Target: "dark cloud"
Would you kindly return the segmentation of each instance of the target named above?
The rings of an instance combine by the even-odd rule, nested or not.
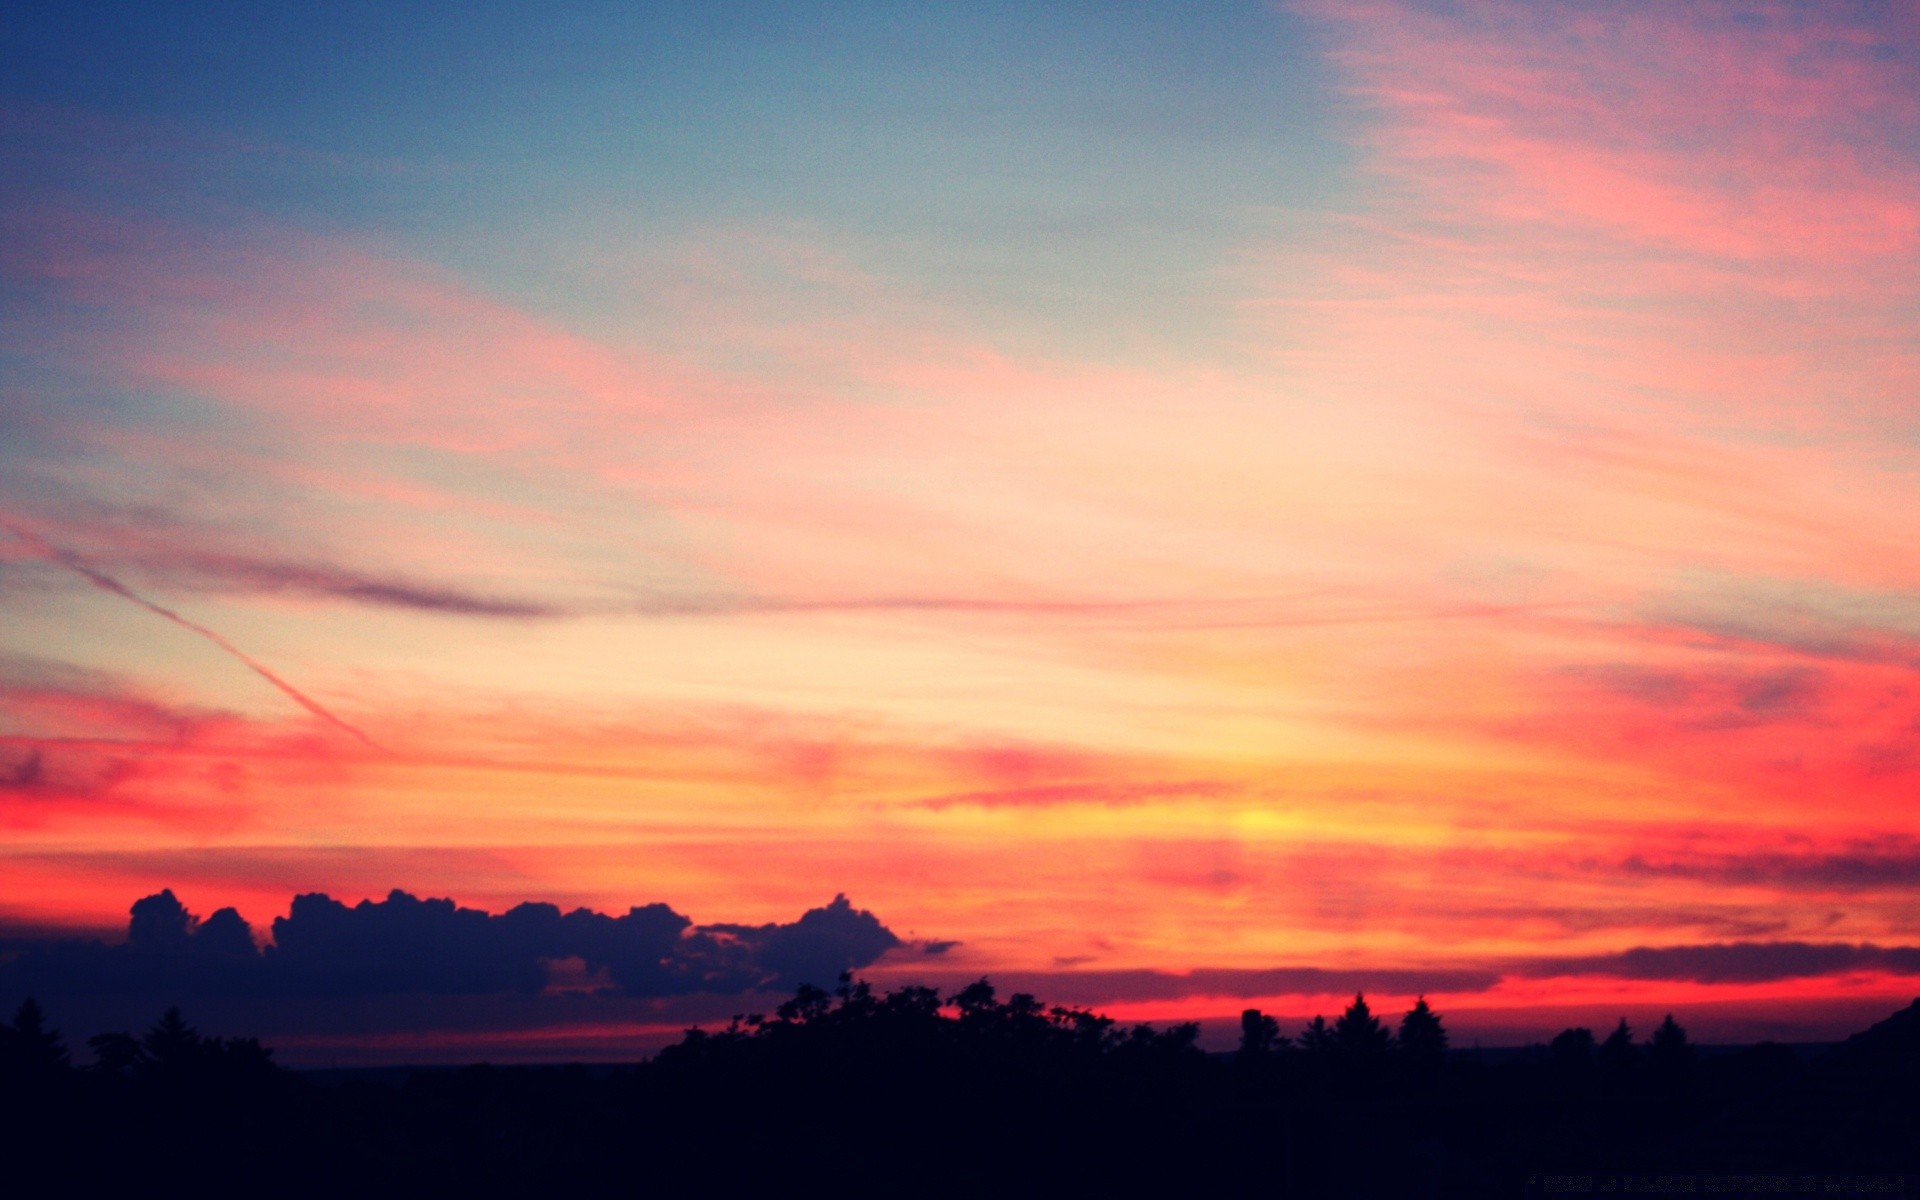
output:
[[[104,753],[97,747],[68,745],[0,748],[0,806],[0,816],[15,819],[30,818],[37,811],[48,811],[68,803],[95,804],[137,770],[127,755]]]
[[[1825,672],[1795,667],[1763,672],[1740,681],[1736,689],[1739,707],[1747,713],[1757,717],[1786,717],[1806,714],[1817,706],[1825,687]]]
[[[1667,982],[1738,983],[1825,976],[1863,970],[1920,976],[1920,947],[1835,943],[1773,942],[1729,942],[1658,948],[1639,947],[1615,953],[1457,967],[1378,969],[1347,969],[1300,967],[1195,970],[1187,972],[1070,969],[1085,959],[1055,959],[1060,970],[994,975],[994,982],[1004,990],[1030,992],[1050,1002],[1091,1005],[1137,1001],[1166,1001],[1200,997],[1251,998],[1290,995],[1340,995],[1358,992],[1393,994],[1461,994],[1487,991],[1508,977],[1604,976]],[[968,980],[958,975],[927,980],[940,986],[959,985]]]
[[[1827,671],[1798,665],[1751,671],[1724,669],[1694,672],[1658,671],[1624,664],[1566,667],[1565,673],[1588,681],[1610,693],[1642,705],[1674,712],[1695,728],[1728,729],[1807,720],[1818,717],[1830,683]]]
[[[673,618],[879,613],[1084,619],[1099,618],[1177,628],[1286,628],[1478,619],[1567,607],[1563,605],[1477,605],[1356,610],[1338,597],[1292,594],[1198,598],[1187,597],[1010,599],[972,596],[898,594],[809,597],[744,594],[661,595],[628,593],[632,598],[561,602],[473,590],[439,582],[374,573],[338,563],[198,547],[171,514],[116,512],[94,536],[122,546],[101,561],[161,587],[282,594],[460,616],[528,620],[603,615]],[[0,527],[48,551],[101,587],[155,609],[116,579],[0,512]],[[1300,612],[1301,601],[1318,598],[1319,611]],[[175,530],[154,535],[154,524]]]
[[[1909,975],[1920,974],[1920,947],[1897,946],[1885,947],[1867,944],[1784,942],[1740,942],[1652,948],[1640,947],[1612,954],[1531,960],[1520,968],[1520,973],[1534,977],[1598,975],[1639,980],[1711,983],[1745,983],[1825,976],[1867,970]]]
[[[801,982],[830,984],[845,970],[862,968],[903,943],[871,913],[854,907],[843,895],[787,924],[698,926],[662,903],[632,908],[622,916],[529,902],[498,915],[396,890],[382,900],[346,905],[319,892],[295,897],[288,915],[273,921],[271,944],[259,947],[249,925],[230,907],[200,921],[168,891],[135,902],[124,943],[77,939],[15,938],[0,945],[0,997],[31,994],[54,999],[107,994],[184,1004],[197,997],[275,1001],[406,996],[540,997],[563,961],[586,967],[594,991],[627,999],[787,990]]]
[[[843,894],[824,907],[810,910],[793,924],[752,926],[716,925],[700,929],[697,935],[710,938],[725,952],[709,960],[715,967],[742,979],[744,986],[790,986],[798,983],[831,981],[849,967],[864,966],[903,943],[868,911],[855,909]]]
[[[1504,978],[1597,975],[1646,980],[1730,983],[1813,977],[1868,970],[1920,976],[1920,947],[1840,943],[1770,942],[1725,942],[1661,948],[1638,947],[1621,952],[1452,968],[1349,969],[1298,967],[1193,970],[1188,972],[1067,969],[996,975],[993,982],[1008,990],[1031,992],[1050,1001],[1083,1004],[1184,999],[1197,996],[1252,997],[1279,995],[1336,995],[1357,992],[1459,994],[1489,990]],[[1055,964],[1068,969],[1084,959],[1057,959]],[[966,983],[958,976],[938,983]]]
[[[114,540],[133,545],[103,557],[100,565],[50,541],[22,523],[0,513],[0,528],[101,587],[151,608],[155,607],[111,573],[125,571],[155,585],[205,591],[237,591],[301,596],[454,615],[518,619],[572,616],[570,608],[548,602],[485,593],[439,583],[371,573],[335,563],[274,557],[181,545],[178,536],[154,535],[139,525],[122,530]]]
[[[11,775],[10,786],[21,789],[33,788],[42,785],[44,774],[44,759],[40,748],[32,746],[7,774]]]
[[[1920,645],[1909,631],[1871,623],[1859,623],[1803,615],[1798,624],[1786,625],[1735,619],[1698,619],[1681,623],[1707,637],[1736,646],[1750,646],[1834,661],[1910,666],[1920,665]]]
[[[198,586],[214,586],[344,600],[371,605],[477,617],[532,619],[570,615],[563,606],[531,600],[490,595],[432,583],[377,576],[332,564],[188,551],[177,555],[153,555],[141,561],[145,569],[176,577],[183,576]]]
[[[1740,653],[1786,654],[1805,659],[1912,666],[1920,663],[1920,631],[1910,590],[1852,587],[1821,579],[1726,575],[1699,578],[1688,594],[1671,596],[1646,608],[1642,619],[1663,630],[1685,634]]]
[[[1696,936],[1745,939],[1776,935],[1789,929],[1788,923],[1771,911],[1733,906],[1717,909],[1646,905],[1591,907],[1511,905],[1461,905],[1449,911],[1466,923],[1551,923],[1568,935],[1620,930],[1677,929],[1695,931]],[[1588,863],[1586,869],[1596,869],[1598,864]]]
[[[1681,878],[1734,886],[1766,886],[1810,890],[1867,890],[1920,886],[1920,845],[1905,837],[1855,844],[1837,852],[1791,853],[1771,852],[1668,859],[1653,859],[1635,855],[1620,862],[1620,870],[1628,874],[1660,878]]]
[[[1496,985],[1501,972],[1482,969],[1327,969],[1307,967],[1275,968],[1222,968],[1175,972],[1146,969],[1112,970],[1068,970],[996,974],[992,981],[1007,992],[1029,992],[1053,1003],[1093,1005],[1134,1001],[1159,1001],[1203,997],[1249,998],[1278,995],[1340,995],[1363,991],[1398,994],[1482,992]],[[970,981],[957,976],[936,982],[958,984]]]

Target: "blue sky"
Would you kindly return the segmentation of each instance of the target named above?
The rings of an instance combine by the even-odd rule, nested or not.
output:
[[[567,305],[542,268],[600,240],[671,239],[685,228],[780,220],[836,240],[903,281],[918,280],[990,312],[1046,321],[1066,339],[1147,335],[1181,330],[1175,310],[1199,308],[1235,246],[1294,211],[1328,204],[1342,186],[1333,88],[1302,22],[1269,6],[830,5],[801,7],[605,5],[410,7],[403,16],[387,5],[104,6],[18,5],[8,19],[4,97],[55,124],[17,115],[13,138],[39,150],[14,189],[63,189],[212,222],[269,219],[390,238],[492,284]],[[80,113],[104,123],[61,127]]]

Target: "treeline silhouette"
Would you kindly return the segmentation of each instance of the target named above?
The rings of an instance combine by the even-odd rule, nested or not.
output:
[[[1605,1036],[1570,1028],[1545,1045],[1497,1056],[1449,1050],[1445,1022],[1423,999],[1391,1023],[1359,996],[1332,1021],[1320,1016],[1290,1037],[1262,1011],[1244,1012],[1236,1053],[1202,1053],[1195,1024],[1126,1027],[1089,1010],[1046,1005],[1024,993],[1001,999],[985,979],[948,996],[920,986],[880,993],[848,975],[832,992],[804,985],[770,1016],[739,1017],[719,1032],[692,1030],[649,1062],[627,1067],[463,1068],[325,1082],[280,1068],[256,1040],[204,1037],[171,1009],[144,1033],[95,1036],[83,1067],[31,999],[0,1030],[0,1148],[14,1184],[41,1177],[72,1193],[241,1189],[275,1195],[617,1188],[625,1195],[676,1189],[799,1196],[882,1189],[917,1196],[1202,1194],[1211,1191],[1309,1197],[1486,1197],[1631,1191],[1640,1194],[1913,1194],[1920,1170],[1920,1002],[1821,1055],[1768,1044],[1703,1054],[1671,1015],[1642,1042],[1623,1021]]]

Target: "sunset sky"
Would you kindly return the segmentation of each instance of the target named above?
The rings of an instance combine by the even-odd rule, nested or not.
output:
[[[843,894],[901,941],[866,970],[877,981],[992,979],[1142,1020],[1329,1011],[1362,987],[1393,1011],[1424,991],[1464,1037],[1506,1040],[1679,1009],[1706,1038],[1841,1034],[1920,994],[1920,26],[1905,5],[1434,3],[614,5],[10,5],[0,30],[0,927],[9,942],[123,935],[131,902],[168,887],[197,915],[234,905],[262,940],[297,892],[376,900],[396,888],[498,913],[526,900],[619,913],[658,901],[704,926],[789,922]],[[470,1039],[635,1036],[741,1008],[730,994],[458,1021]],[[292,1060],[352,1038],[283,1019]],[[548,993],[591,994],[596,976],[552,962]],[[417,1056],[437,1017],[389,1034]]]

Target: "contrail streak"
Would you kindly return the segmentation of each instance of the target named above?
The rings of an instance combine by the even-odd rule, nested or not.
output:
[[[0,526],[53,560],[73,571],[101,590],[121,597],[207,640],[243,664],[295,702],[322,721],[352,736],[371,748],[379,748],[368,735],[339,717],[299,690],[266,666],[237,647],[220,634],[140,595],[116,579],[93,567],[77,555],[51,543],[33,532],[1,518]]]

